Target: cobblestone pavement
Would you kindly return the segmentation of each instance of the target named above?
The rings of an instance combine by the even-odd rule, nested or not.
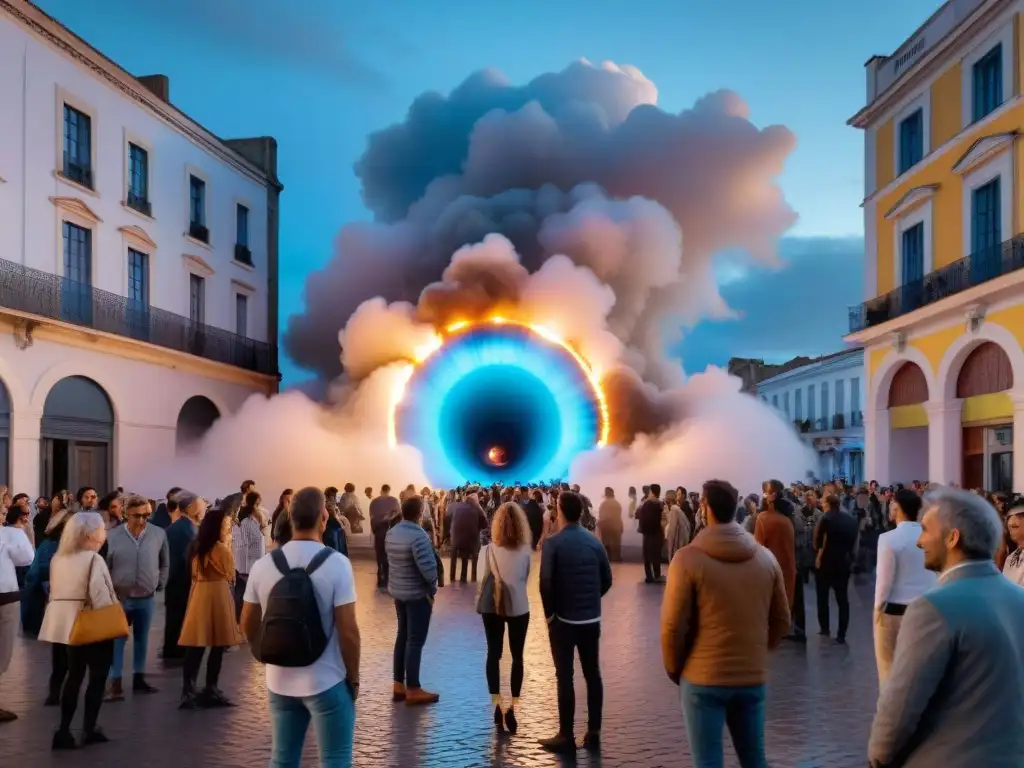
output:
[[[520,728],[516,737],[495,735],[483,671],[485,647],[472,587],[446,586],[439,594],[424,656],[423,684],[442,695],[435,707],[410,709],[390,702],[390,670],[395,621],[391,600],[374,589],[374,564],[357,560],[358,612],[363,639],[361,696],[357,706],[356,766],[460,766],[559,766],[562,760],[539,751],[535,741],[556,731],[554,671],[541,622],[531,623],[526,650],[526,678],[519,710]],[[157,694],[104,705],[99,721],[114,742],[70,753],[52,754],[48,747],[58,712],[41,707],[49,669],[49,646],[29,640],[18,640],[11,669],[0,681],[0,703],[22,714],[17,722],[0,726],[0,765],[27,768],[135,765],[144,768],[187,767],[248,768],[268,764],[270,737],[263,672],[244,647],[227,656],[221,686],[240,706],[231,710],[181,712],[176,707],[180,685],[180,670],[162,669],[156,657],[163,627],[160,617],[153,629],[149,666]],[[805,648],[787,644],[774,654],[768,704],[767,744],[769,760],[774,768],[860,768],[866,764],[866,744],[877,691],[870,630],[870,585],[865,581],[851,589],[853,619],[847,647],[813,636]],[[658,634],[659,609],[663,587],[643,584],[639,565],[615,565],[615,585],[605,600],[601,654],[606,696],[602,757],[579,754],[578,766],[688,767],[691,763],[675,688],[662,672]],[[586,721],[583,679],[577,668],[577,729],[581,735]],[[302,765],[316,765],[315,747],[310,736]],[[534,616],[541,616],[534,572]],[[503,678],[507,687],[509,657],[503,658]],[[727,765],[736,764],[730,750]]]

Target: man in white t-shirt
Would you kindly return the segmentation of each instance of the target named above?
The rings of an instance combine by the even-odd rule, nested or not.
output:
[[[303,667],[284,667],[266,664],[266,677],[273,735],[272,766],[299,766],[306,731],[312,719],[322,767],[331,768],[351,767],[355,716],[354,704],[359,690],[360,638],[355,609],[356,596],[352,566],[348,558],[333,551],[310,575],[328,642],[325,650],[313,664]],[[291,568],[305,568],[324,548],[321,539],[328,517],[324,494],[319,489],[308,487],[296,492],[289,512],[294,537],[280,549]],[[257,638],[272,588],[283,577],[272,558],[266,555],[252,566],[244,595],[241,623],[247,638]]]

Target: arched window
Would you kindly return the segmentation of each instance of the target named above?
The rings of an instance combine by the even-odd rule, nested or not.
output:
[[[190,398],[183,404],[178,416],[176,430],[176,449],[179,453],[188,451],[197,445],[212,426],[221,415],[219,410],[213,402],[204,396],[198,395]]]
[[[923,372],[919,366],[912,362],[906,362],[896,373],[890,386],[888,404],[889,408],[923,403],[928,400],[928,390],[927,381]]]

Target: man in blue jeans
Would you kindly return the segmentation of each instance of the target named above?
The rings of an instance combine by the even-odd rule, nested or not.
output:
[[[323,628],[328,641],[325,649],[312,665],[297,667],[266,665],[266,679],[273,737],[271,768],[299,768],[306,734],[312,721],[322,768],[349,768],[352,764],[356,699],[359,689],[360,637],[355,608],[356,595],[352,567],[349,558],[332,549],[310,575]],[[321,540],[328,518],[325,496],[318,488],[308,487],[297,492],[293,498],[290,513],[293,536],[281,549],[290,568],[306,568],[325,548]],[[269,555],[252,565],[243,600],[241,626],[247,638],[258,638],[272,589],[283,576]]]
[[[694,768],[721,768],[724,764],[724,730],[727,724],[741,768],[767,768],[764,737],[768,651],[776,647],[790,627],[790,611],[782,571],[774,556],[734,521],[739,493],[727,482],[713,479],[704,485],[706,526],[687,547],[678,550],[670,564],[661,617],[661,645],[666,673],[680,688],[680,697]]]
[[[164,530],[148,522],[153,512],[147,499],[130,495],[123,506],[125,523],[110,530],[107,537],[106,558],[113,585],[132,629],[133,641],[133,693],[153,693],[157,690],[146,681],[145,674],[149,635],[155,607],[155,593],[163,589],[167,581],[169,566],[169,545]],[[107,701],[118,701],[124,698],[122,679],[127,638],[120,638],[114,641],[113,661],[110,673],[110,686],[107,696]]]

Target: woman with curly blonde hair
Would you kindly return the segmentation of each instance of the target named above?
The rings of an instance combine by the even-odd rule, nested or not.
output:
[[[482,549],[480,557],[483,564],[477,595],[477,604],[482,616],[487,645],[486,674],[493,709],[494,724],[500,729],[504,725],[511,734],[517,731],[517,722],[514,711],[519,699],[524,675],[523,654],[529,621],[529,604],[527,585],[531,564],[532,538],[527,518],[521,507],[513,502],[506,502],[499,507],[494,515],[491,528],[491,542]],[[509,644],[512,657],[511,680],[511,705],[503,712],[500,690],[499,662],[502,657],[506,624],[508,626]],[[480,608],[484,587],[490,584],[495,590],[495,599],[482,601],[488,610]],[[493,573],[493,581],[488,578]]]

